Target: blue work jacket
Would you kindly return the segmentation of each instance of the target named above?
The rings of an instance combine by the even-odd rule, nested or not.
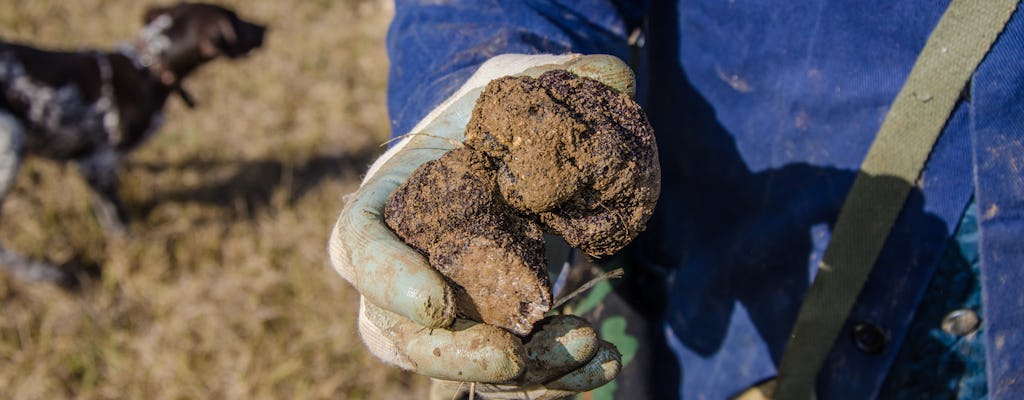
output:
[[[799,308],[830,237],[830,228],[880,125],[930,33],[949,3],[942,0],[697,0],[644,2],[585,0],[578,1],[474,0],[470,1],[398,1],[387,44],[391,63],[388,103],[394,134],[404,134],[490,57],[505,53],[608,53],[637,66],[640,100],[655,128],[663,170],[662,194],[654,216],[635,245],[638,267],[630,273],[660,274],[666,295],[661,324],[675,356],[680,399],[726,399],[774,375]],[[933,272],[973,195],[979,210],[980,252],[989,397],[999,399],[1024,399],[1024,141],[1024,10],[1018,9],[965,90],[929,160],[817,381],[821,399],[861,399],[875,397],[889,370]],[[846,333],[866,324],[878,332],[882,342],[864,346]],[[640,50],[628,46],[628,37],[638,29],[643,32]]]

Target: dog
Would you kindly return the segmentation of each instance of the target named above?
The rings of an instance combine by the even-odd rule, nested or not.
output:
[[[61,51],[37,48],[24,44],[0,41],[0,201],[13,185],[22,158],[29,155],[61,161],[74,161],[93,194],[92,206],[98,222],[108,234],[124,235],[127,231],[128,214],[117,193],[119,160],[156,132],[162,121],[162,110],[171,94],[179,96],[190,109],[196,104],[182,85],[183,80],[202,65],[220,57],[237,58],[247,55],[263,45],[266,26],[243,20],[233,11],[217,5],[194,3],[182,3],[172,6],[151,8],[145,12],[143,28],[134,41],[126,42],[115,51]],[[60,269],[47,263],[30,261],[0,245],[0,264],[14,277],[25,280],[61,283],[73,279]]]

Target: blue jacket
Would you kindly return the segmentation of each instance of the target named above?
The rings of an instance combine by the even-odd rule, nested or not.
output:
[[[475,0],[471,1],[398,1],[388,40],[391,67],[388,102],[393,132],[403,134],[453,91],[487,58],[501,53],[609,53],[637,63],[640,100],[656,130],[663,171],[663,188],[657,211],[636,245],[640,273],[662,273],[667,295],[663,320],[667,339],[678,358],[679,396],[689,399],[722,399],[774,375],[797,312],[829,237],[830,227],[887,111],[948,2],[898,0],[766,0],[600,1]],[[879,328],[884,338],[883,346],[866,352],[845,334],[838,339],[818,379],[819,399],[874,398],[886,376],[932,274],[973,195],[979,210],[980,255],[989,396],[1001,399],[1024,399],[1024,178],[1024,10],[1019,8],[977,71],[949,121],[848,320],[847,332],[863,322]],[[631,53],[626,37],[643,27],[646,42],[640,54]]]

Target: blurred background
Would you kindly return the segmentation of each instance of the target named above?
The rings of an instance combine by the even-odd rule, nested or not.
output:
[[[16,186],[3,204],[0,237],[9,248],[35,258],[77,269],[87,277],[74,291],[17,282],[0,273],[0,399],[423,399],[427,381],[384,366],[365,351],[356,334],[357,294],[328,266],[326,241],[345,194],[352,191],[371,160],[381,153],[389,132],[385,104],[387,62],[383,42],[393,8],[388,0],[256,1],[220,1],[244,18],[270,26],[265,46],[247,59],[209,63],[184,82],[199,105],[191,111],[176,96],[169,99],[162,130],[128,159],[122,171],[122,194],[134,218],[131,239],[106,238],[89,209],[88,190],[72,165],[31,158],[21,169]],[[0,38],[58,49],[110,49],[137,36],[146,7],[170,3],[129,0],[0,0]]]

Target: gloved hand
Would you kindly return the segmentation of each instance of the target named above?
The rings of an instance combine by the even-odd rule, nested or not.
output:
[[[532,400],[557,399],[571,396],[577,393],[599,387],[615,378],[621,366],[621,355],[611,343],[599,340],[587,321],[576,316],[562,315],[542,320],[535,331],[524,345],[526,356],[526,369],[523,375],[516,379],[502,384],[478,383],[473,388],[476,393],[487,399],[528,399]],[[449,400],[469,391],[471,385],[466,382],[433,379],[430,400]]]
[[[611,56],[551,55],[503,55],[490,59],[453,95],[436,108],[372,165],[358,190],[347,197],[348,201],[335,225],[329,243],[330,257],[335,270],[361,293],[359,324],[360,335],[371,353],[389,364],[442,380],[458,382],[441,383],[437,389],[456,387],[463,382],[489,383],[476,388],[478,393],[491,393],[498,398],[558,398],[601,386],[615,377],[620,369],[620,357],[613,345],[601,341],[586,321],[572,316],[552,316],[541,322],[525,344],[517,337],[497,327],[456,318],[452,290],[421,254],[405,244],[393,234],[383,221],[384,205],[392,191],[404,182],[419,165],[439,157],[465,140],[464,131],[477,98],[487,83],[496,78],[511,75],[538,76],[547,70],[562,69],[601,81],[632,96],[635,90],[633,74],[623,62]]]

